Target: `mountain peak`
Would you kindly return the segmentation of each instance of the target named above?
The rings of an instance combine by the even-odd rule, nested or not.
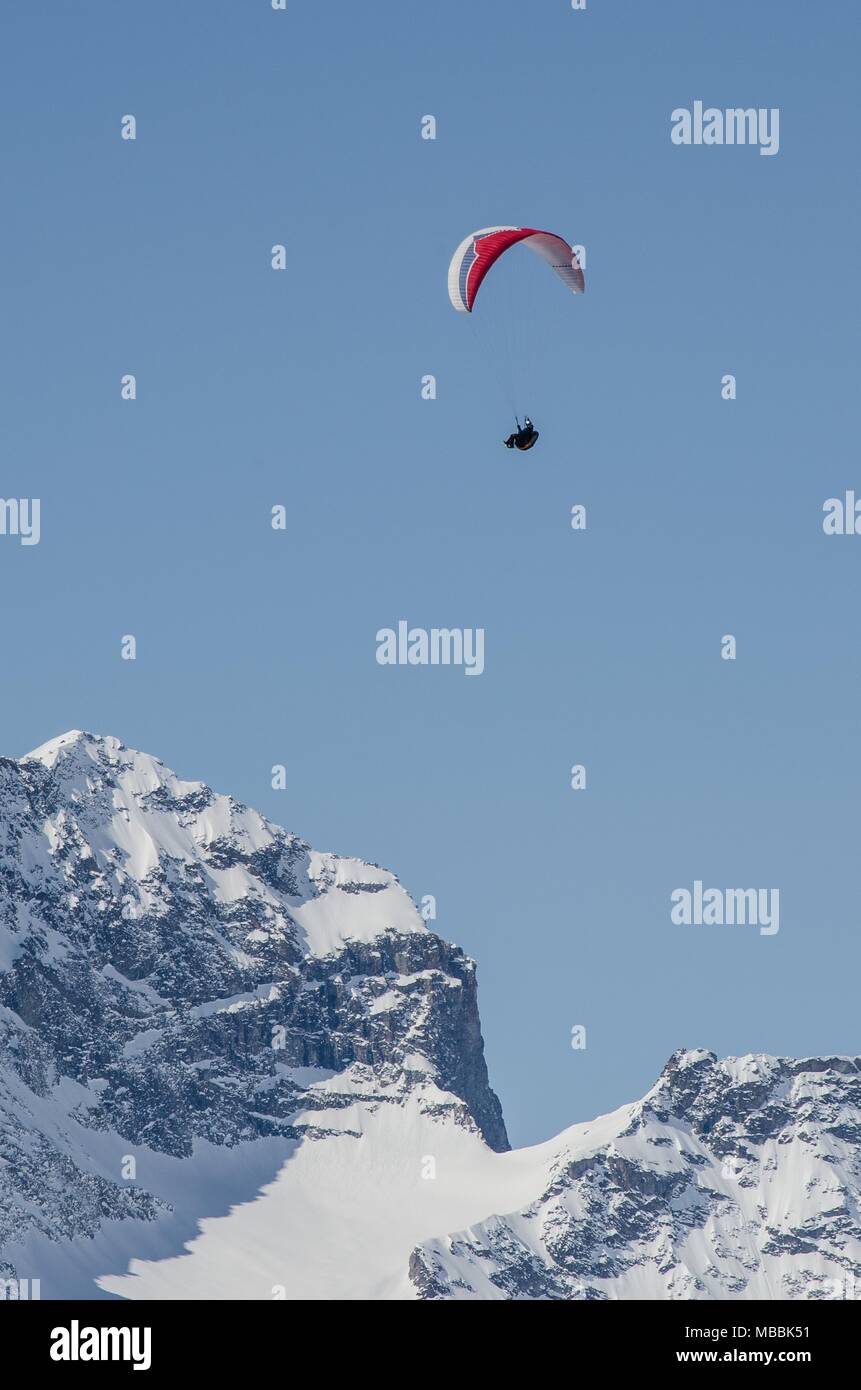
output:
[[[28,838],[28,855],[45,870],[51,864],[91,885],[99,899],[93,906],[101,923],[109,920],[112,892],[119,894],[123,920],[148,920],[153,913],[160,918],[177,891],[177,878],[193,881],[200,922],[227,916],[232,924],[247,920],[250,936],[235,945],[255,956],[267,939],[291,939],[312,957],[340,952],[349,941],[370,942],[387,931],[426,934],[428,927],[394,874],[362,860],[316,851],[300,838],[227,795],[214,792],[203,782],[182,780],[158,758],[128,747],[117,737],[72,730],[48,741],[10,767],[38,797],[47,814],[37,819]],[[44,769],[33,784],[34,766]]]
[[[107,751],[121,751],[124,746],[119,739],[112,736],[95,735],[87,731],[73,729],[45,742],[24,756],[21,761],[38,761],[52,768],[60,757],[76,751],[102,750]]]

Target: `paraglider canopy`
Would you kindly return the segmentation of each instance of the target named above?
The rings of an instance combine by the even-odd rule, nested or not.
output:
[[[472,232],[457,248],[450,264],[448,278],[449,295],[453,307],[460,312],[472,313],[479,289],[486,275],[501,255],[511,247],[521,242],[544,259],[573,293],[582,293],[585,289],[584,275],[572,247],[560,236],[532,228],[516,227],[491,227]]]

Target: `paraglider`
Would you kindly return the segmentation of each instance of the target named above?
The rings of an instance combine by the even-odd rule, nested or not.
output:
[[[463,240],[452,257],[448,274],[448,290],[451,303],[457,312],[472,313],[481,287],[488,273],[504,253],[521,242],[544,260],[572,293],[582,293],[585,289],[585,279],[576,253],[565,239],[555,234],[527,227],[499,226],[477,230]],[[522,429],[516,416],[517,430],[504,440],[505,447],[525,451],[533,447],[539,436],[527,415]]]
[[[516,432],[511,434],[503,441],[506,448],[516,448],[522,452],[532,448],[539,436],[539,432],[535,430],[531,419],[526,415],[522,429],[517,419],[516,421],[518,428]]]

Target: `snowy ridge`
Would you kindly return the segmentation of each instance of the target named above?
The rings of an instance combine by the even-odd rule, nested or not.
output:
[[[537,1164],[531,1201],[445,1237],[422,1243],[412,1255],[409,1275],[423,1298],[666,1299],[840,1299],[861,1297],[861,1060],[848,1058],[794,1060],[755,1055],[718,1061],[714,1054],[699,1050],[675,1053],[655,1087],[642,1101],[562,1134],[547,1162]]]
[[[93,860],[113,891],[121,893],[127,920],[163,910],[164,865],[169,862],[180,870],[203,862],[212,896],[225,907],[250,899],[259,905],[261,923],[255,930],[291,936],[307,955],[327,957],[349,941],[372,941],[384,924],[399,933],[427,931],[425,923],[393,874],[361,861],[315,852],[296,837],[268,823],[260,814],[195,781],[182,781],[157,758],[126,748],[118,739],[71,731],[39,747],[20,761],[25,783],[32,763],[50,770],[60,796],[56,812],[48,811],[27,844],[28,864],[37,871],[49,869],[50,857],[64,851],[66,859]],[[282,871],[279,878],[268,861],[277,861]]]

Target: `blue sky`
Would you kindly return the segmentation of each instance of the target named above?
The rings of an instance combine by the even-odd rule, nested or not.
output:
[[[41,543],[0,536],[6,658],[0,696],[4,753],[14,757],[72,726],[112,734],[249,803],[323,847],[392,866],[414,896],[437,896],[437,929],[476,956],[488,1063],[515,1143],[532,1142],[643,1093],[676,1046],[797,1054],[857,1051],[859,653],[857,609],[861,538],[823,536],[821,503],[861,484],[858,456],[858,217],[856,72],[861,13],[854,3],[590,3],[580,14],[562,0],[291,2],[280,14],[265,0],[104,0],[26,5],[7,7],[0,105],[4,129],[2,496],[41,498]],[[587,295],[575,301],[522,249],[486,285],[487,321],[454,314],[445,292],[448,257],[470,228],[509,222],[545,227],[587,246]],[[672,146],[669,113],[698,99],[715,106],[780,107],[780,152]],[[416,625],[485,628],[486,672],[378,666],[374,634],[403,618]],[[673,926],[669,893],[699,878],[718,887],[779,887],[781,932]],[[511,410],[479,351],[505,302],[523,319],[514,362],[542,441],[525,457],[501,449]],[[138,401],[119,400],[122,373],[137,374]],[[569,530],[571,504],[587,504],[587,532]],[[569,790],[571,764],[587,765],[588,790]],[[287,245],[288,270],[270,270],[269,248]],[[422,374],[437,375],[438,400],[420,400]],[[722,634],[737,636],[738,660],[720,661]],[[137,142],[118,138],[123,114],[137,116]],[[287,764],[287,791],[270,789],[272,764]],[[124,633],[137,636],[138,660],[119,659]],[[720,400],[725,372],[737,375],[738,400]],[[419,139],[423,114],[438,119],[437,141]],[[568,1046],[575,1023],[588,1027],[586,1051]],[[285,533],[268,524],[275,503],[288,508]]]

